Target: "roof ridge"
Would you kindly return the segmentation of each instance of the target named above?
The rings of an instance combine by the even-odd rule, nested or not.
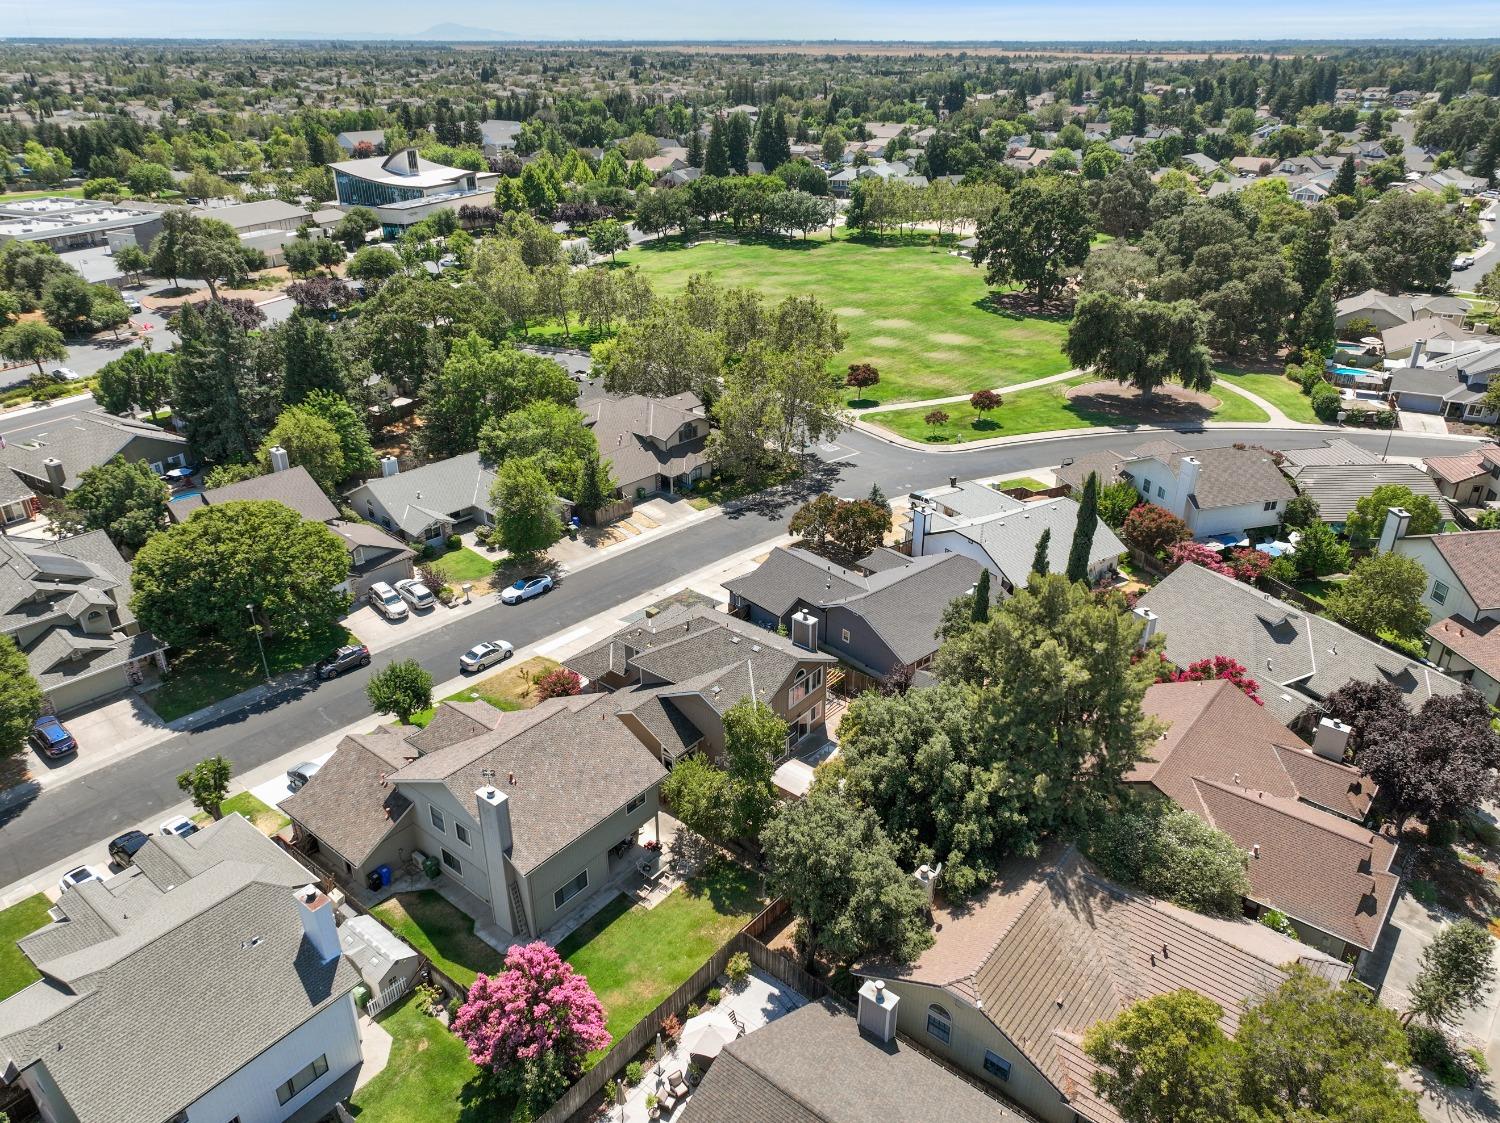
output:
[[[1016,910],[1007,923],[1003,924],[982,956],[978,957],[977,964],[972,971],[958,977],[967,982],[977,994],[976,979],[1003,942],[1015,928],[1021,919],[1035,906],[1042,890],[1054,884],[1065,862],[1071,863],[1078,855],[1076,848],[1071,842],[1060,856],[1045,869],[1037,871],[1026,888],[1027,899],[1022,907]]]
[[[1201,776],[1193,776],[1194,784],[1204,784],[1254,806],[1260,806],[1289,819],[1306,824],[1327,834],[1359,846],[1362,840],[1354,836],[1354,830],[1364,834],[1369,839],[1362,844],[1373,851],[1376,833],[1336,814],[1325,808],[1260,790],[1240,787]],[[1297,814],[1293,809],[1307,809],[1305,814]],[[1336,825],[1350,828],[1341,831]]]

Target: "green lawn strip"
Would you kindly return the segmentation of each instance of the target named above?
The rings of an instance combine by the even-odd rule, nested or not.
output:
[[[466,581],[474,581],[490,577],[493,571],[493,562],[467,547],[459,547],[426,564],[437,570],[449,583],[460,583]]]
[[[226,799],[221,806],[221,812],[225,816],[235,813],[241,814],[266,835],[277,834],[292,821],[277,808],[273,808],[248,791],[239,793]],[[206,812],[193,815],[194,822],[207,823],[211,818]]]
[[[50,903],[43,894],[38,893],[0,911],[0,999],[10,996],[36,981],[41,976],[17,946],[17,940],[48,924]]]
[[[1238,387],[1263,398],[1279,408],[1293,421],[1316,423],[1318,419],[1312,410],[1310,398],[1301,391],[1300,385],[1274,372],[1250,371],[1228,367],[1215,368],[1215,375],[1230,385]],[[1222,399],[1231,396],[1223,392],[1215,395]],[[1227,420],[1243,420],[1243,418],[1223,418]]]
[[[472,685],[440,700],[462,702],[481,700],[503,711],[515,711],[536,705],[536,699],[532,696],[529,678],[534,678],[561,665],[556,661],[542,656],[534,656],[518,664],[506,666],[503,670],[473,681]],[[425,728],[435,713],[435,706],[413,714],[411,724]]]
[[[514,1103],[486,1098],[477,1068],[469,1059],[466,1046],[437,1019],[424,1014],[410,996],[379,1017],[379,1023],[394,1039],[386,1068],[353,1095],[354,1113],[361,1123],[453,1123],[480,1118],[498,1123],[510,1120]]]
[[[1018,488],[1024,488],[1034,491],[1045,491],[1050,486],[1032,477],[1021,477],[996,481],[994,486],[999,489]]]
[[[605,1007],[610,1035],[617,1040],[694,972],[757,912],[759,906],[757,877],[738,866],[726,862],[674,891],[668,898],[649,910],[621,895],[564,940],[557,950],[587,979]]]
[[[478,973],[490,974],[501,969],[504,956],[477,936],[473,930],[473,920],[451,904],[435,890],[428,889],[412,893],[401,893],[379,904],[371,911],[399,936],[425,956],[442,972],[465,988],[472,985]]]
[[[982,272],[946,248],[930,246],[928,238],[841,239],[831,242],[822,236],[806,241],[770,240],[738,244],[709,242],[686,248],[679,242],[643,245],[620,255],[620,265],[637,265],[661,293],[679,292],[693,274],[707,274],[726,286],[751,286],[773,301],[789,295],[813,294],[836,314],[849,339],[833,365],[840,371],[855,362],[870,362],[881,372],[878,385],[849,395],[863,404],[923,399],[1015,384],[1066,371],[1070,366],[1061,348],[1067,331],[1065,321],[1012,313],[992,305]]]
[[[82,187],[65,188],[61,187],[56,187],[0,194],[0,203],[4,203],[51,197],[82,198],[83,193]]]
[[[798,473],[796,467],[784,467],[751,482],[736,478],[728,478],[716,475],[700,483],[689,495],[689,504],[700,511],[753,494],[758,494],[795,478]]]
[[[148,695],[148,703],[165,722],[174,720],[263,683],[265,675],[259,652],[252,648],[249,652],[232,651],[220,645],[205,645],[174,654],[161,685]],[[265,642],[265,657],[272,676],[299,669],[322,658],[355,638],[344,627],[337,625],[332,629]]]
[[[1080,406],[1066,396],[1068,388],[1098,380],[1094,375],[1081,375],[1065,381],[1005,395],[1002,407],[981,417],[965,402],[951,403],[936,407],[921,407],[872,415],[869,420],[908,438],[933,444],[960,443],[998,437],[1130,423],[1128,419],[1113,413]],[[1267,414],[1252,402],[1226,391],[1216,396],[1221,401],[1211,419],[1238,422],[1268,420]],[[925,419],[935,408],[949,415],[949,420],[941,426],[930,426]]]

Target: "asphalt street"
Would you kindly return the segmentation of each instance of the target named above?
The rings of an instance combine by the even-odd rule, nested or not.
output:
[[[0,825],[0,885],[31,876],[54,862],[181,802],[174,777],[202,758],[222,752],[240,773],[273,760],[333,730],[371,715],[363,690],[369,674],[395,659],[417,659],[441,682],[455,674],[458,655],[479,640],[503,638],[518,647],[546,639],[664,583],[781,534],[790,512],[817,489],[848,497],[866,495],[874,482],[890,497],[943,483],[952,474],[966,479],[1057,465],[1062,459],[1106,448],[1129,450],[1146,437],[1113,431],[961,453],[928,452],[897,447],[857,431],[817,449],[821,464],[801,484],[755,496],[717,518],[701,522],[566,577],[552,594],[515,608],[496,605],[376,655],[372,668],[328,683],[313,682],[203,728],[179,736],[77,780],[41,792],[33,801],[13,807]],[[1221,429],[1173,436],[1186,447],[1212,447],[1240,440],[1282,448],[1320,444],[1324,435],[1314,432]],[[1391,455],[1422,456],[1454,451],[1456,441],[1397,433],[1391,437]],[[1388,440],[1384,433],[1351,433],[1347,438],[1379,452]]]

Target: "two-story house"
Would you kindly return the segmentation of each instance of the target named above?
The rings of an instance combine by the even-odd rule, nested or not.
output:
[[[588,679],[593,690],[610,691],[620,719],[654,755],[668,764],[696,751],[721,760],[724,743],[723,715],[742,699],[755,698],[788,724],[788,749],[820,727],[827,712],[827,675],[838,661],[805,642],[800,643],[710,608],[698,606],[670,609],[642,623],[627,628],[565,661],[565,666]]]
[[[0,536],[0,633],[14,640],[26,656],[31,673],[41,686],[47,706],[55,712],[66,712],[117,694],[141,682],[150,667],[165,670],[164,646],[140,627],[130,608],[130,568],[102,530],[54,542],[40,543]]]
[[[762,628],[785,631],[799,647],[831,654],[843,665],[850,688],[856,690],[920,670],[931,661],[938,649],[937,631],[946,607],[976,587],[985,564],[964,553],[952,552],[913,558],[885,548],[874,550],[857,569],[844,568],[803,549],[778,547],[752,572],[726,582],[731,612]],[[999,583],[992,585],[992,598],[1001,596]]]
[[[153,424],[108,414],[101,410],[91,410],[60,420],[49,426],[43,434],[0,446],[0,467],[6,467],[35,493],[61,499],[78,487],[83,471],[105,464],[118,455],[129,462],[146,462],[156,474],[188,463],[188,441]]]
[[[422,730],[382,727],[372,734],[346,737],[315,775],[281,805],[296,827],[297,845],[339,882],[362,887],[378,867],[434,864],[437,873],[471,894],[503,931],[520,940],[542,934],[624,870],[617,854],[658,811],[657,790],[667,771],[618,718],[610,695],[590,694],[544,701],[529,711],[502,712],[482,702],[440,704],[431,722]]]
[[[353,993],[361,975],[342,952],[333,903],[312,884],[313,875],[240,816],[231,815],[185,838],[153,835],[122,874],[65,890],[52,911],[53,922],[17,941],[21,952],[42,978],[0,1003],[0,1081],[26,1088],[46,1123],[266,1123],[322,1118],[351,1093],[363,1058]],[[134,1042],[128,1063],[121,1062],[124,1042]]]
[[[1486,505],[1500,499],[1500,445],[1487,444],[1448,456],[1427,458],[1424,463],[1427,474],[1436,485],[1441,495],[1461,507],[1476,507]]]
[[[705,448],[710,426],[704,405],[697,395],[687,392],[666,398],[586,392],[579,405],[599,447],[601,460],[610,464],[621,498],[640,499],[652,494],[687,490],[711,472]]]

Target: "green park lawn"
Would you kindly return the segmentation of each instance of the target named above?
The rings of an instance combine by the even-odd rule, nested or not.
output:
[[[147,702],[163,721],[172,721],[265,682],[265,672],[258,650],[231,651],[219,645],[206,644],[199,647],[171,653],[169,670],[158,687],[147,696]],[[267,642],[265,646],[265,662],[273,676],[300,669],[322,658],[355,638],[340,625],[331,629]]]
[[[1081,406],[1066,397],[1067,388],[1097,380],[1091,375],[1082,375],[1062,382],[1004,395],[1004,405],[981,417],[965,402],[949,403],[938,408],[949,415],[948,423],[933,428],[924,420],[933,409],[922,407],[871,415],[870,419],[910,439],[933,443],[959,443],[998,437],[1129,423],[1118,415]],[[1221,402],[1212,415],[1212,421],[1268,421],[1266,413],[1244,397],[1225,391],[1215,395]]]
[[[437,1019],[424,1013],[412,998],[407,998],[380,1017],[380,1025],[394,1038],[387,1067],[353,1095],[353,1110],[360,1123],[464,1123],[481,1119],[494,1123],[507,1123],[515,1105],[486,1094],[478,1069],[469,1059],[466,1046]]]
[[[587,979],[604,1006],[610,1035],[617,1040],[665,999],[754,916],[761,906],[756,875],[725,861],[681,887],[649,911],[622,894],[563,941],[557,950]]]
[[[1311,407],[1311,399],[1301,391],[1300,385],[1287,379],[1280,373],[1227,366],[1221,366],[1215,369],[1216,377],[1263,398],[1279,408],[1293,421],[1314,423],[1318,420]]]
[[[50,903],[43,894],[38,893],[0,911],[0,999],[10,996],[36,981],[41,976],[17,946],[17,940],[48,924]]]
[[[618,256],[620,264],[638,266],[662,293],[680,291],[693,274],[710,274],[723,285],[753,287],[771,299],[810,293],[832,309],[849,338],[834,363],[841,372],[851,363],[870,362],[880,371],[880,383],[861,394],[849,392],[862,405],[925,399],[1021,383],[1067,370],[1070,366],[1061,349],[1066,333],[1065,321],[1011,313],[993,305],[981,271],[946,248],[932,248],[925,239],[829,239],[822,235],[808,240],[705,243],[690,247],[676,239],[646,244]]]
[[[83,192],[82,187],[65,188],[61,187],[54,188],[30,190],[7,193],[0,193],[0,203],[14,202],[32,199],[50,197],[83,198]]]

